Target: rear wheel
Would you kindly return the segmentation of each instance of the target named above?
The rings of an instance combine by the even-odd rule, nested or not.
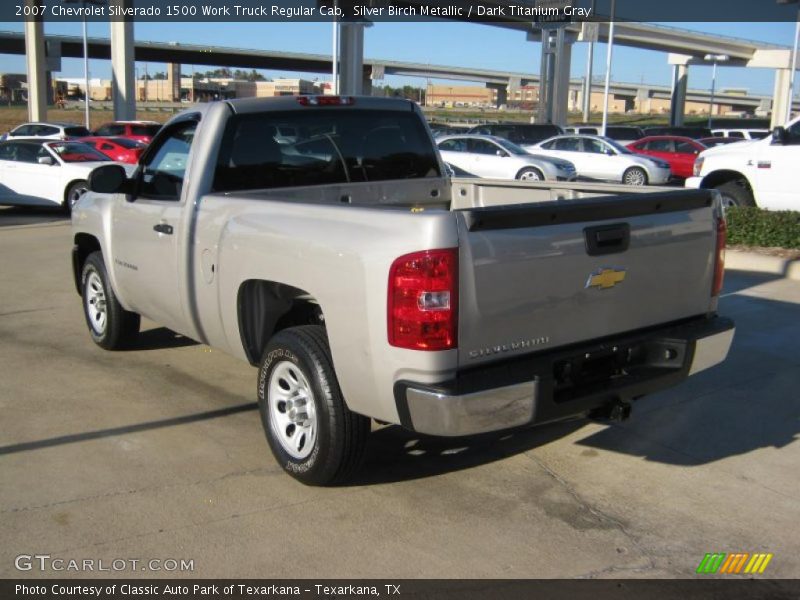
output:
[[[81,180],[72,183],[66,190],[63,206],[64,209],[68,214],[72,212],[73,207],[88,190],[88,186],[86,181]]]
[[[622,182],[627,185],[638,186],[642,186],[647,185],[648,180],[647,173],[642,169],[638,167],[631,167],[626,170],[623,175]]]
[[[716,189],[720,192],[723,206],[727,208],[734,207],[750,207],[755,206],[755,202],[751,192],[747,187],[745,183],[739,180],[733,180],[717,186]]]
[[[517,179],[523,181],[544,181],[545,179],[543,173],[537,169],[532,167],[524,168],[517,174]]]
[[[110,284],[101,252],[93,252],[87,258],[82,269],[81,286],[85,318],[93,341],[101,347],[108,350],[120,349],[130,344],[138,333],[140,325],[140,315],[125,310],[119,303]]]
[[[258,382],[258,402],[263,427],[273,455],[287,473],[307,485],[325,486],[343,482],[354,473],[362,460],[370,427],[370,420],[349,410],[345,403],[334,372],[326,333],[324,327],[311,325],[285,329],[274,336],[268,345],[261,363]]]

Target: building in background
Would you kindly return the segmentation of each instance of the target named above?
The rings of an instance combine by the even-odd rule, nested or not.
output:
[[[497,101],[497,90],[490,88],[479,86],[451,85],[442,85],[428,84],[424,103],[428,107],[444,107],[448,108],[471,107],[489,108],[495,106]]]

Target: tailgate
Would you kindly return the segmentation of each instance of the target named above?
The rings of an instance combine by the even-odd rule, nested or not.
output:
[[[673,191],[456,211],[459,225],[459,366],[468,367],[512,356],[592,340],[707,313],[711,305],[711,291],[714,268],[715,228],[712,192],[705,190]]]

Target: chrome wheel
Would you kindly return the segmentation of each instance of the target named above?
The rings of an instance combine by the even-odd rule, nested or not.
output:
[[[90,324],[96,334],[101,335],[105,332],[107,321],[107,313],[106,296],[101,279],[96,271],[91,271],[87,277],[84,294],[84,298],[86,313],[89,318]]]
[[[72,186],[69,190],[67,196],[67,200],[68,208],[71,210],[80,199],[88,190],[87,184],[83,183],[79,183]]]
[[[310,455],[314,447],[318,430],[316,409],[312,390],[304,373],[294,362],[282,361],[275,366],[271,373],[268,385],[268,401],[271,427],[275,437],[290,456],[296,459],[305,459]]]
[[[528,169],[519,174],[519,180],[524,181],[542,181],[543,179],[540,173],[533,169]]]
[[[638,186],[642,186],[646,184],[647,178],[645,173],[643,170],[636,168],[632,168],[625,172],[623,179],[623,183],[629,185]]]
[[[737,207],[740,205],[735,198],[727,194],[723,193],[721,196],[721,204],[725,209],[730,208]]]

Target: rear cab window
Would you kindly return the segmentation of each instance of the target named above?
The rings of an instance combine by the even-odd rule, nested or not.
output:
[[[222,192],[302,186],[441,177],[438,159],[424,124],[415,112],[394,110],[343,110],[335,108],[315,108],[309,110],[265,112],[232,116],[227,124],[215,173],[213,190]],[[283,137],[280,131],[293,130],[292,138]]]

